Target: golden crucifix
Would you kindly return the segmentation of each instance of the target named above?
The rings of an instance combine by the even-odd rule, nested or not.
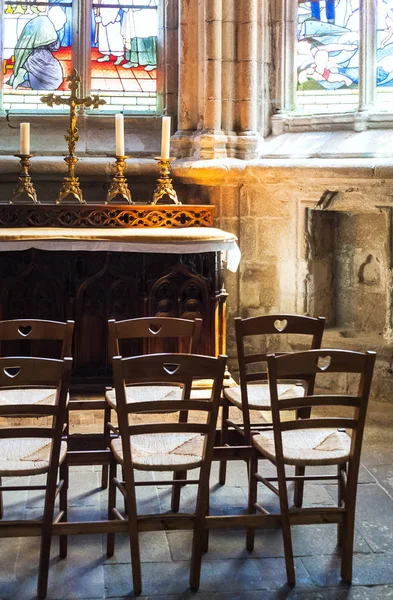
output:
[[[69,125],[65,139],[68,143],[68,147],[69,155],[64,159],[68,166],[68,174],[65,178],[56,203],[59,204],[67,197],[72,196],[82,204],[86,203],[83,197],[82,191],[79,184],[79,180],[75,175],[75,169],[78,159],[75,155],[75,150],[76,144],[79,140],[79,134],[77,126],[77,108],[81,106],[96,109],[101,105],[107,104],[105,100],[100,99],[98,95],[84,98],[79,98],[78,91],[81,80],[77,70],[73,69],[70,76],[65,79],[69,82],[68,87],[71,92],[70,96],[62,96],[51,94],[41,97],[41,101],[51,107],[54,105],[68,105],[70,108],[70,118]]]

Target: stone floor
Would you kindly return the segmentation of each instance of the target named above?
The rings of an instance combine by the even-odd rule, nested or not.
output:
[[[393,468],[392,453],[393,405],[373,403],[370,407],[362,463],[357,512],[353,586],[349,587],[340,583],[335,526],[300,526],[292,528],[298,587],[291,592],[286,586],[282,541],[280,531],[263,531],[258,534],[254,553],[250,554],[244,550],[244,535],[243,531],[211,532],[209,552],[203,560],[200,592],[192,593],[188,587],[191,534],[187,532],[155,532],[141,534],[143,597],[169,600],[194,598],[202,600],[281,600],[285,598],[308,600],[374,600],[393,598]],[[105,540],[100,536],[76,536],[70,538],[68,558],[64,560],[57,559],[57,540],[54,540],[50,569],[48,600],[118,598],[133,597],[128,542],[126,536],[118,535],[114,558],[107,559],[104,553]],[[6,600],[27,600],[35,597],[39,544],[38,538],[0,539],[0,598]],[[92,520],[106,516],[106,494],[99,489],[99,468],[74,468],[71,473],[70,505],[69,518],[73,520]],[[214,465],[211,481],[211,511],[216,514],[231,514],[245,510],[247,494],[247,476],[245,463],[231,463],[228,480],[224,488],[217,485],[217,465]],[[35,518],[40,512],[42,497],[39,492],[19,492],[5,494],[5,518]],[[140,512],[168,511],[170,498],[168,488],[156,487],[138,489]],[[307,505],[331,505],[337,495],[333,485],[309,484],[305,498]],[[192,507],[195,497],[190,485],[182,493],[184,511]],[[276,498],[261,488],[260,502],[271,507],[276,506]]]

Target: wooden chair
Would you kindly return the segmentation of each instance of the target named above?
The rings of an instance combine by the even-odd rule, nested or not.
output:
[[[133,470],[183,472],[200,467],[199,479],[187,480],[187,484],[198,484],[198,490],[196,511],[191,516],[194,521],[194,530],[190,580],[192,589],[198,589],[199,584],[202,554],[206,539],[205,521],[208,511],[210,469],[215,439],[216,425],[226,361],[224,355],[217,358],[180,354],[158,354],[124,359],[115,356],[113,360],[114,376],[119,422],[120,438],[113,440],[111,445],[114,459],[111,464],[108,511],[108,519],[125,519],[116,508],[116,488],[124,494],[130,541],[134,594],[140,594],[142,585],[139,548],[136,497],[136,485],[149,485],[149,482],[135,482]],[[152,400],[147,396],[138,402],[127,402],[127,385],[141,385],[145,384],[183,385],[181,399]],[[190,400],[193,379],[212,378],[213,385],[210,400]],[[188,422],[160,422],[160,412],[190,411]],[[109,534],[107,540],[107,556],[112,556],[114,552],[114,534]],[[143,413],[157,413],[157,422],[142,422]],[[116,478],[116,467],[118,463],[122,466],[125,482],[119,482]],[[155,485],[174,485],[174,480],[150,482]],[[130,424],[130,415],[138,415],[138,421]],[[184,515],[174,513],[174,517],[180,520]]]
[[[250,446],[252,435],[262,428],[271,427],[271,422],[257,423],[251,423],[251,413],[257,411],[265,411],[270,412],[271,406],[268,382],[267,383],[266,357],[272,344],[272,336],[292,336],[292,340],[286,340],[296,342],[295,336],[306,336],[310,349],[317,349],[321,347],[325,321],[323,317],[314,318],[305,316],[281,314],[260,316],[246,319],[235,318],[235,325],[239,370],[240,385],[225,389],[222,416],[221,445],[226,446],[228,437],[228,428],[231,427],[244,436],[245,445]],[[279,390],[280,397],[296,395],[304,396],[306,382],[302,377],[295,380],[280,381]],[[239,424],[235,423],[229,419],[229,410],[231,406],[241,410],[243,422]],[[300,507],[302,502],[303,492],[303,485],[301,481],[295,487],[295,504]],[[220,465],[219,482],[223,485],[226,479],[226,462],[222,461]],[[297,410],[299,417],[308,416],[307,407]],[[246,345],[249,341],[257,350],[246,353]],[[300,467],[296,470],[299,475],[304,474],[304,470]],[[254,338],[259,335],[259,339]]]
[[[196,353],[202,329],[202,320],[198,318],[194,320],[166,317],[147,317],[121,321],[109,320],[108,324],[109,332],[108,340],[109,356],[128,356],[132,347],[125,345],[131,341],[143,342],[139,347],[139,354],[150,354],[156,352],[169,351],[188,353]],[[127,389],[127,402],[134,402],[143,400],[147,395],[152,400],[156,400],[174,398],[181,399],[181,390],[178,385],[168,386],[154,386],[148,385],[148,394],[145,386],[132,386]],[[107,404],[105,412],[105,424],[111,420],[111,409],[116,409],[116,398],[115,389],[107,391],[105,396]],[[102,475],[102,487],[106,487],[108,479],[108,468],[105,464]],[[172,509],[175,510],[175,505],[179,506],[180,489],[175,489]],[[105,426],[105,445],[109,448],[110,440],[110,433]],[[180,418],[185,418],[186,414],[182,414]]]
[[[271,461],[277,467],[277,478],[265,477],[258,474],[258,459],[253,457],[250,461],[249,511],[252,515],[258,510],[266,514],[266,510],[257,503],[257,483],[262,482],[279,497],[288,585],[295,586],[295,575],[291,536],[291,524],[338,523],[338,540],[342,547],[341,575],[344,582],[350,583],[352,578],[354,526],[357,486],[362,442],[369,395],[375,360],[375,352],[360,353],[342,350],[312,350],[281,356],[267,356],[273,425],[273,431],[265,431],[253,436],[252,443],[261,456]],[[338,507],[288,509],[287,481],[297,481],[299,476],[286,477],[285,465],[292,465],[296,467],[337,465],[337,475],[301,476],[302,481],[325,480],[338,480]],[[279,398],[279,382],[282,377],[317,376],[316,385],[325,374],[351,374],[351,379],[356,375],[359,380],[356,392],[343,394],[340,389],[333,390],[339,392],[320,395],[314,395],[314,383],[312,378],[306,397]],[[311,410],[309,418],[283,420],[282,411],[300,410],[304,408]],[[254,546],[254,529],[247,529],[247,548],[250,552]],[[314,411],[319,408],[328,416],[314,416]],[[349,410],[352,414],[348,417],[341,415]],[[273,485],[272,481],[278,481],[278,489]],[[346,430],[351,430],[351,435],[347,434]]]
[[[74,321],[60,322],[31,319],[18,319],[14,320],[0,321],[0,356],[12,356],[19,355],[40,356],[49,349],[52,358],[59,358],[72,357],[72,346],[74,326]],[[8,402],[12,404],[16,401],[28,404],[54,403],[55,397],[55,390],[46,388],[38,389],[27,389],[21,390],[14,389],[3,392],[3,402]],[[0,519],[3,518],[3,507],[2,496],[0,491]]]
[[[65,422],[68,391],[72,364],[72,358],[61,360],[25,357],[0,358],[0,389],[2,394],[6,391],[16,391],[14,403],[0,404],[0,477],[13,477],[47,474],[46,485],[20,486],[1,486],[2,492],[21,490],[25,489],[46,490],[43,520],[25,521],[0,521],[0,537],[30,537],[32,524],[41,528],[41,547],[38,580],[38,598],[46,598],[55,497],[60,493],[60,512],[54,521],[66,520],[67,504],[68,470],[64,462],[67,451],[67,444],[62,439]],[[21,390],[49,387],[56,388],[54,401],[31,404],[18,395]],[[39,418],[48,417],[51,425],[32,426],[24,419]],[[60,536],[60,556],[65,557],[67,553],[67,536]],[[3,425],[4,419],[15,418],[21,419],[18,427]],[[56,482],[60,464],[60,482]]]

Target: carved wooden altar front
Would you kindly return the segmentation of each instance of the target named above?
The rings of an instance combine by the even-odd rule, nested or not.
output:
[[[121,319],[156,315],[203,319],[203,330],[198,351],[202,354],[214,355],[225,352],[225,309],[226,295],[223,284],[220,252],[204,252],[177,254],[156,252],[68,251],[48,251],[32,247],[25,250],[0,252],[0,319],[35,318],[58,320],[75,319],[74,360],[74,385],[78,387],[101,387],[112,380],[107,349],[107,322],[109,318]],[[61,227],[146,227],[146,217],[150,227],[167,227],[180,226],[208,226],[212,225],[213,207],[146,207],[32,206],[27,207],[2,205],[0,209],[0,228],[52,225],[61,223]],[[140,342],[130,342],[121,350],[125,354],[136,354],[151,351],[176,350],[162,347],[156,339],[144,348]],[[25,340],[23,349],[16,343],[6,351],[15,354],[31,350],[41,354],[50,353],[54,350],[41,344],[39,348],[28,348],[29,342]]]

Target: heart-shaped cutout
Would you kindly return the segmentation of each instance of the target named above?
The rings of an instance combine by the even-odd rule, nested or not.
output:
[[[24,337],[28,337],[31,332],[33,327],[25,325],[27,326],[25,326],[21,325],[18,330],[19,334]]]
[[[318,362],[317,364],[318,368],[322,371],[325,371],[330,367],[331,363],[331,357],[329,356],[321,356],[318,358]]]
[[[177,364],[165,363],[163,366],[164,371],[168,374],[170,375],[174,375],[178,370],[180,366],[181,365]]]
[[[285,330],[288,324],[287,320],[286,319],[280,320],[278,319],[274,321],[274,326],[277,331],[281,333],[282,332]]]
[[[161,331],[162,327],[161,325],[156,324],[152,324],[149,326],[149,330],[151,334],[156,335]]]
[[[14,366],[16,367],[4,367],[4,369],[3,370],[5,375],[10,378],[14,378],[20,373],[21,369],[21,367]]]

